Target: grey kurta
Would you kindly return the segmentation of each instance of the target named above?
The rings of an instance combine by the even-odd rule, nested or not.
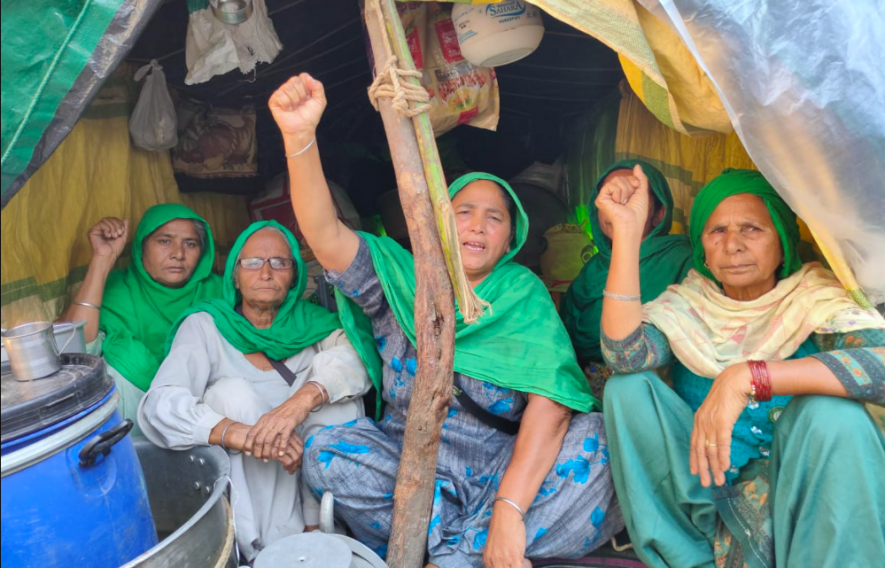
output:
[[[363,416],[363,404],[359,397],[368,391],[370,384],[362,362],[342,331],[338,329],[325,339],[305,349],[284,363],[297,374],[297,381],[290,387],[277,371],[262,371],[253,365],[219,333],[211,316],[206,313],[198,313],[186,318],[178,331],[171,350],[139,406],[138,419],[145,436],[159,446],[176,450],[185,450],[198,445],[208,445],[211,430],[225,417],[250,425],[255,424],[261,416],[281,404],[309,381],[320,383],[328,392],[331,402],[314,414],[297,430],[305,439],[324,426],[347,422]],[[265,546],[284,536],[301,532],[306,525],[318,525],[320,507],[311,492],[302,486],[300,471],[290,477],[278,462],[265,463],[238,453],[231,453],[231,477],[238,544],[242,553],[250,560]]]
[[[361,240],[359,252],[345,273],[328,273],[329,280],[357,302],[371,319],[378,347],[384,363],[383,396],[386,405],[385,418],[377,425],[369,418],[322,430],[306,442],[304,473],[315,492],[333,492],[336,512],[358,538],[384,557],[391,523],[393,495],[408,408],[417,366],[417,353],[400,328],[384,295],[365,242]],[[609,539],[624,526],[614,493],[602,414],[575,414],[559,455],[526,518],[528,558],[581,557]],[[452,399],[448,418],[443,427],[428,545],[431,562],[442,568],[480,568],[496,490],[511,457],[515,438],[483,424]],[[511,420],[519,420],[527,404],[527,394],[461,376],[461,386],[470,397],[490,412]]]

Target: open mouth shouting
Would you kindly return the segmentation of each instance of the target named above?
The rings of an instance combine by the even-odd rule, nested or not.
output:
[[[481,253],[485,251],[487,247],[483,244],[475,241],[467,241],[462,243],[462,248],[469,252],[476,253]]]

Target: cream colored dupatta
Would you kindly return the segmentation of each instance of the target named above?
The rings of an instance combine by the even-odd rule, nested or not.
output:
[[[729,366],[752,359],[770,361],[786,359],[795,353],[799,346],[814,333],[821,334],[843,333],[866,329],[885,329],[885,320],[877,311],[861,309],[849,295],[834,274],[817,263],[808,263],[792,275],[780,281],[774,289],[756,300],[743,302],[728,298],[715,283],[693,269],[681,284],[671,286],[655,300],[643,305],[643,320],[652,324],[667,336],[672,352],[689,370],[701,376],[714,378]]]

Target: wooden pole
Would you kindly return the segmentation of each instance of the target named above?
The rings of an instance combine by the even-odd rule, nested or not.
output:
[[[451,242],[451,234],[456,229],[451,225],[447,226],[444,220],[447,216],[453,217],[447,186],[437,148],[435,136],[428,113],[421,113],[412,119],[416,134],[432,204],[436,213],[437,228],[442,237],[441,242]],[[414,70],[415,66],[394,0],[378,0],[389,27],[390,43],[402,69]],[[455,284],[454,292],[458,300],[462,313],[468,316],[468,321],[478,317],[479,313],[467,315],[464,310],[470,310],[476,301],[469,286],[465,290],[466,280],[461,263],[460,248],[443,252],[450,278]],[[418,78],[408,78],[407,81],[415,85],[420,85]],[[462,287],[457,286],[460,279],[463,283]],[[477,306],[480,312],[483,307]]]
[[[453,283],[455,298],[464,322],[468,324],[475,322],[482,316],[489,304],[477,296],[470,284],[462,265],[455,218],[441,164],[432,125],[428,113],[424,112],[416,114],[412,120],[417,138],[432,205],[436,214],[435,218],[450,279]],[[373,50],[377,60],[382,53],[385,59],[391,55],[396,55],[399,69],[406,71],[415,71],[415,67],[394,0],[371,0],[366,6],[374,11],[381,10],[389,41],[381,51]],[[425,93],[424,89],[416,76],[407,76],[400,80]]]
[[[416,277],[415,322],[418,357],[419,362],[407,418],[403,450],[399,467],[394,498],[394,507],[387,561],[390,568],[419,568],[423,565],[434,490],[436,469],[441,431],[452,395],[452,382],[455,336],[455,319],[453,291],[442,249],[417,136],[412,119],[399,115],[388,98],[378,102],[387,135],[397,179],[399,192],[413,249]],[[389,34],[387,26],[367,2],[366,20],[375,61],[376,73],[380,73],[386,61],[382,34]]]

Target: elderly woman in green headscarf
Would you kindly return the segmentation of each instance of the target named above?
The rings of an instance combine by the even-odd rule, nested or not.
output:
[[[528,219],[508,183],[490,174],[470,174],[457,179],[450,188],[463,268],[476,294],[492,306],[475,324],[456,320],[454,379],[456,387],[442,431],[428,539],[430,564],[442,568],[521,568],[530,564],[528,559],[583,555],[605,542],[623,526],[610,478],[607,442],[597,399],[593,399],[549,294],[535,274],[511,260],[526,240]],[[286,143],[294,209],[302,232],[339,293],[342,323],[357,337],[359,320],[367,318],[369,342],[357,345],[377,360],[370,370],[386,408],[378,424],[367,418],[319,432],[305,443],[305,477],[317,492],[332,491],[337,512],[358,538],[383,556],[390,536],[394,490],[410,401],[418,367],[416,343],[414,257],[390,239],[355,233],[338,221],[313,137],[326,103],[321,83],[305,74],[290,80],[273,95],[269,104]]]
[[[161,447],[182,451],[198,445],[218,445],[230,453],[234,509],[240,552],[251,562],[262,548],[282,537],[319,525],[319,502],[301,481],[300,466],[304,439],[322,427],[351,421],[364,415],[361,396],[371,387],[364,366],[332,312],[301,299],[307,284],[307,269],[298,252],[298,243],[290,231],[273,221],[254,223],[236,240],[226,267],[223,298],[201,302],[182,314],[171,334],[169,352],[139,408],[138,420],[147,438]]]
[[[632,191],[601,191],[596,204],[614,220],[615,238],[602,315],[603,356],[617,374],[606,384],[605,405],[615,483],[635,550],[648,566],[873,566],[885,559],[885,439],[865,405],[885,405],[885,321],[873,308],[858,306],[830,271],[816,263],[802,264],[797,254],[799,231],[796,216],[759,172],[728,169],[702,189],[693,205],[689,226],[695,265],[687,278],[644,306],[640,301],[641,278],[637,260],[649,192],[647,183]],[[670,364],[673,388],[647,370]]]
[[[150,208],[141,219],[133,242],[131,264],[126,268],[113,270],[114,265],[126,246],[129,227],[128,221],[110,217],[100,220],[88,233],[93,255],[82,285],[60,321],[86,321],[85,332],[89,352],[104,355],[109,373],[115,380],[121,396],[119,409],[123,417],[135,420],[138,403],[149,387],[165,353],[165,340],[173,324],[185,310],[199,300],[221,297],[221,278],[212,272],[215,259],[215,243],[208,223],[188,207],[178,204],[162,204]]]
[[[650,164],[637,160],[624,160],[614,164],[601,175],[591,196],[590,224],[598,251],[583,268],[568,290],[560,311],[579,360],[587,376],[594,394],[601,399],[605,380],[611,375],[611,370],[604,365],[600,343],[600,325],[602,313],[603,293],[612,257],[613,224],[604,211],[597,208],[595,201],[605,185],[625,188],[638,186],[640,170],[647,177],[650,191],[647,219],[644,225],[639,253],[640,293],[643,302],[654,300],[670,285],[678,283],[687,275],[692,263],[692,248],[686,235],[670,235],[674,205],[672,193],[665,177]]]

